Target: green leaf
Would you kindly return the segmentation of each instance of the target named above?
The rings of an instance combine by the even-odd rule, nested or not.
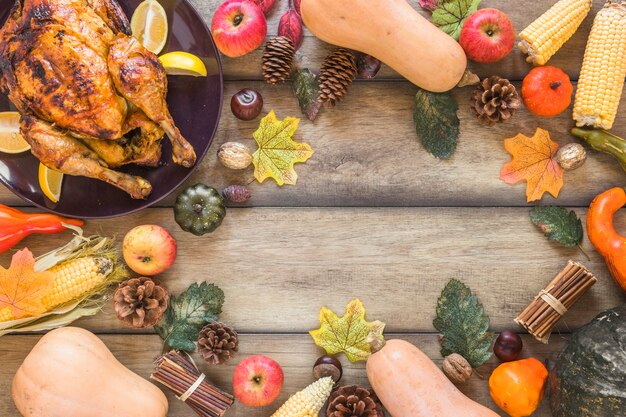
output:
[[[443,335],[441,342],[441,353],[444,357],[456,352],[464,357],[474,369],[488,361],[492,354],[491,348],[493,333],[489,332],[489,318],[485,313],[482,305],[472,293],[470,289],[459,280],[451,279],[442,292],[438,300],[436,311],[436,317],[433,322],[434,327]]]
[[[558,242],[567,247],[574,247],[580,245],[583,239],[583,230],[582,223],[574,211],[568,211],[565,207],[551,206],[540,206],[533,208],[530,212],[530,219],[532,223],[540,229],[549,240]]]
[[[414,119],[416,126],[416,132],[426,150],[436,157],[445,160],[449,159],[455,151],[460,130],[460,123],[457,113],[458,107],[455,101],[449,93],[434,93],[419,89],[415,97]]]
[[[302,113],[311,121],[315,120],[321,108],[322,103],[318,99],[320,90],[319,89],[319,82],[317,76],[305,67],[304,69],[298,69],[293,75],[293,82],[292,86],[295,95],[298,100]]]
[[[476,12],[480,3],[480,0],[440,0],[432,15],[432,22],[442,30],[456,40],[459,40],[460,34],[466,19],[473,13]]]
[[[184,292],[177,297],[171,297],[169,305],[161,322],[155,326],[155,330],[168,346],[175,349],[191,352],[195,351],[195,345],[199,332],[205,324],[218,320],[224,301],[224,292],[215,285],[204,282],[199,285],[195,282]]]

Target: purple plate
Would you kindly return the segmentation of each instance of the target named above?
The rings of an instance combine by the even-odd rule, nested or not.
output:
[[[171,148],[168,140],[164,139],[162,166],[153,169],[134,166],[125,167],[118,170],[146,178],[153,186],[153,191],[147,200],[133,200],[124,192],[100,181],[81,177],[64,176],[61,200],[55,204],[44,196],[40,189],[38,179],[38,160],[28,152],[16,155],[0,154],[0,181],[18,196],[28,202],[52,212],[65,216],[85,218],[103,218],[120,216],[145,208],[163,199],[186,180],[204,157],[214,137],[220,116],[223,94],[223,80],[219,56],[209,30],[200,16],[186,0],[159,0],[168,14],[169,26],[169,39],[162,53],[173,51],[187,51],[200,57],[207,67],[208,77],[168,76],[169,84],[167,99],[172,116],[183,135],[194,147],[199,160],[193,168],[187,169],[174,164],[171,159]],[[142,0],[118,0],[129,17]],[[12,6],[13,1],[2,1],[0,8],[0,23],[5,21]],[[0,94],[0,111],[15,110],[7,97]]]

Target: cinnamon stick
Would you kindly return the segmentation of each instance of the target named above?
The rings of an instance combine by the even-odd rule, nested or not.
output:
[[[205,377],[194,390],[193,387],[202,376],[192,359],[187,355],[177,351],[172,351],[155,359],[156,368],[151,377],[172,391],[179,398],[185,401],[187,405],[201,417],[222,417],[225,413],[234,403],[234,397],[211,384]],[[188,398],[181,398],[184,394]]]
[[[540,342],[547,344],[553,328],[562,317],[562,310],[569,311],[573,306],[597,281],[596,277],[582,264],[570,260],[567,264],[522,312],[514,321],[523,327]],[[557,300],[555,304],[553,298]]]

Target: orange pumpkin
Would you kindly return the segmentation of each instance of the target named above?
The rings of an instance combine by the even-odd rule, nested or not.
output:
[[[521,93],[525,105],[531,113],[541,116],[552,117],[557,115],[565,111],[570,106],[573,92],[573,86],[568,75],[560,69],[552,66],[546,66],[533,68],[524,79],[522,86]]]
[[[526,417],[531,415],[537,408],[543,398],[545,385],[548,376],[548,372],[545,366],[538,360],[534,358],[530,358],[516,361],[503,363],[495,369],[489,379],[490,394],[495,403],[504,411],[512,417]]]

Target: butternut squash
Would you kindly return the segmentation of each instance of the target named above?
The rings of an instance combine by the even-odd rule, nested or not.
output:
[[[129,370],[118,361],[99,338],[85,330],[71,327],[67,327],[51,331],[41,339],[26,358],[15,375],[12,385],[12,397],[19,412],[25,417],[167,417],[168,403],[166,397],[157,387]]]
[[[454,88],[461,79],[467,66],[467,58],[461,46],[452,38],[423,17],[405,0],[302,0],[301,5],[302,18],[308,29],[316,36],[326,42],[372,55],[391,67],[417,86],[432,92],[443,92]]]
[[[442,372],[423,352],[413,345],[405,341],[399,340],[389,340],[379,351],[370,356],[366,365],[368,378],[371,385],[381,402],[393,417],[500,417],[496,413],[468,398],[451,383]]]

